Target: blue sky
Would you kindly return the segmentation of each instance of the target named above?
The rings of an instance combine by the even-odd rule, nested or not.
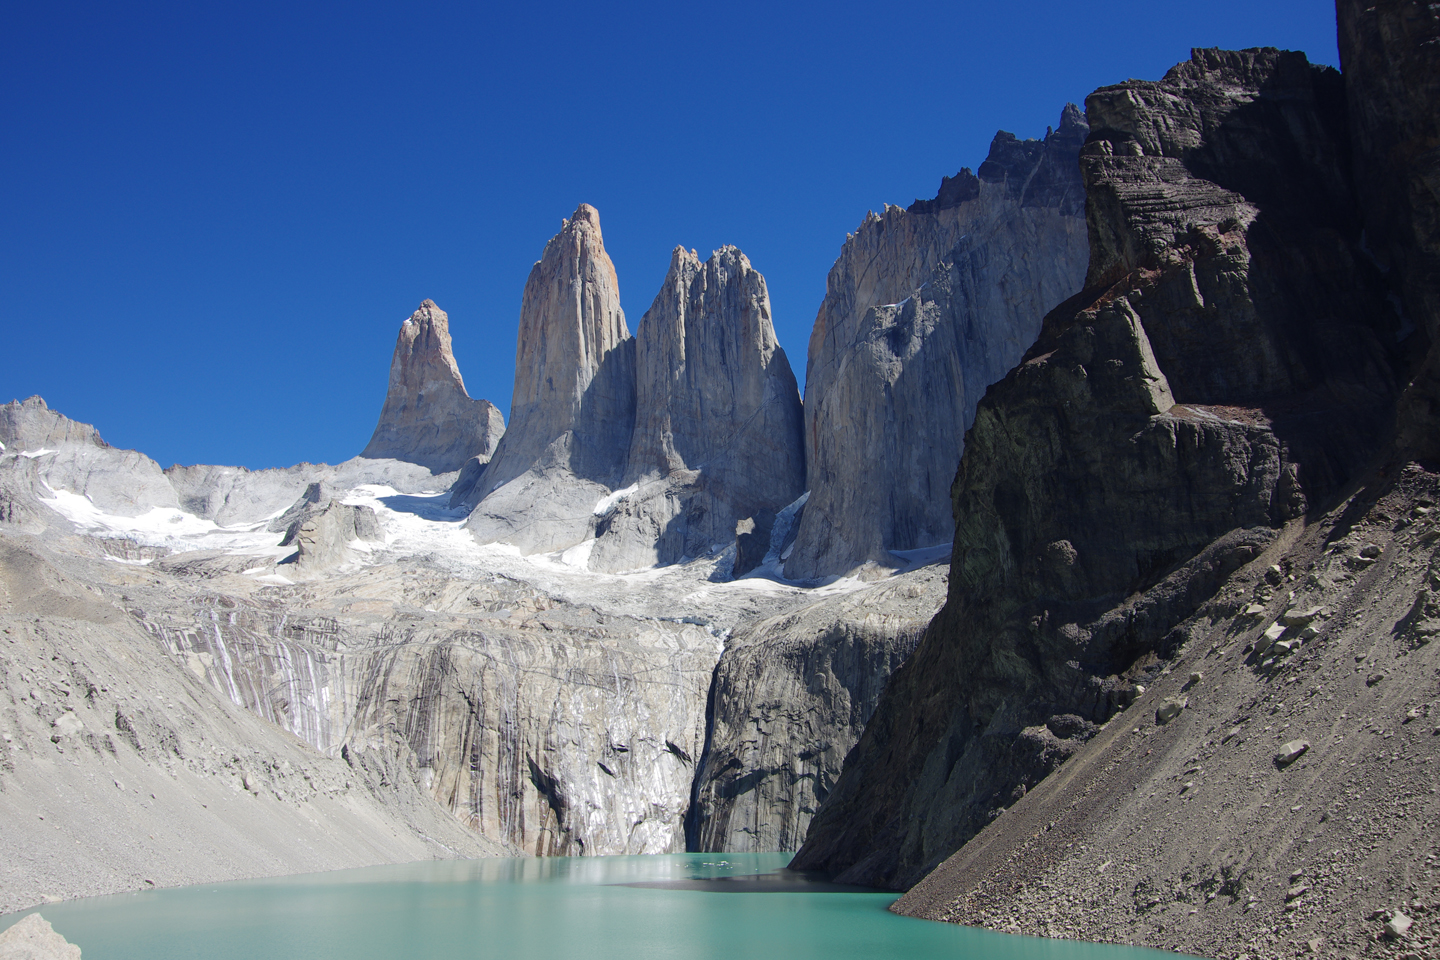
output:
[[[1307,51],[1313,61],[1336,65],[1333,4],[1317,0],[878,3],[576,4],[71,3],[7,3],[0,17],[0,183],[1,402],[38,393],[67,416],[96,424],[108,441],[171,462],[273,466],[350,458],[367,442],[383,398],[398,324],[427,296],[449,312],[457,357],[469,390],[508,409],[522,284],[547,239],[581,200],[597,206],[632,332],[660,285],[673,247],[739,246],[768,280],[779,338],[802,379],[808,335],[839,245],[869,210],[933,195],[942,175],[980,163],[997,128],[1034,138],[1097,85],[1160,76],[1194,46],[1276,46]]]

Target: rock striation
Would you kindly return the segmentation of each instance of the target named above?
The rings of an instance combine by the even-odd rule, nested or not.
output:
[[[367,458],[400,460],[420,464],[439,474],[458,470],[474,457],[480,465],[488,462],[505,430],[501,411],[488,401],[469,397],[453,354],[447,314],[428,298],[401,326],[392,359],[386,398],[374,434],[360,456]]]
[[[727,245],[702,263],[695,252],[676,247],[663,286],[638,326],[635,340],[637,411],[622,487],[628,494],[612,503],[600,517],[590,568],[608,571],[652,566],[708,554],[734,539],[737,524],[761,512],[778,510],[804,492],[803,423],[801,402],[794,375],[775,335],[765,281],[740,250]]]
[[[481,542],[505,541],[528,553],[564,549],[592,537],[595,505],[620,485],[635,417],[635,352],[620,304],[616,271],[604,248],[598,211],[582,203],[547,245],[526,282],[521,309],[510,425],[473,494],[463,502],[475,505],[467,525]]]
[[[1079,749],[1079,727],[1063,718],[1101,724],[1138,696],[1137,669],[1186,645],[1188,619],[1237,570],[1270,546],[1285,525],[1338,493],[1375,454],[1393,411],[1403,363],[1399,324],[1376,268],[1364,253],[1350,177],[1344,90],[1338,72],[1309,65],[1301,54],[1262,49],[1238,52],[1199,50],[1157,82],[1134,81],[1098,90],[1086,100],[1090,134],[1081,153],[1091,257],[1083,291],[1046,315],[1038,341],[980,404],[951,495],[956,527],[948,600],[910,660],[895,674],[832,794],[813,822],[795,867],[829,870],[848,880],[903,888],[914,883]]]
[[[1077,153],[1088,129],[1078,108],[1067,104],[1058,127],[1041,140],[1022,140],[1001,131],[976,175],[967,169],[943,181],[936,198],[870,215],[846,241],[831,272],[809,344],[805,405],[809,499],[785,573],[803,579],[846,573],[864,561],[894,562],[889,553],[946,543],[954,533],[946,497],[975,408],[986,388],[1010,370],[1035,339],[1046,311],[1081,289],[1087,245]]]

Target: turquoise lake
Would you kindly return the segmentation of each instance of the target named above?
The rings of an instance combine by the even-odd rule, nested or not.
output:
[[[983,958],[998,960],[1155,960],[1176,956],[1155,951],[1013,936],[896,916],[886,910],[897,896],[814,883],[783,870],[788,854],[683,854],[660,856],[437,861],[96,897],[37,908],[56,930],[81,947],[85,960],[248,960],[286,958],[301,960],[369,960],[373,958],[496,958],[618,960],[781,958],[788,960]],[[35,910],[0,917],[2,930]]]

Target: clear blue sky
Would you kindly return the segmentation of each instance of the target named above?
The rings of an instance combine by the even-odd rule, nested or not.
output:
[[[734,242],[767,277],[780,341],[803,378],[807,337],[840,243],[870,209],[933,195],[942,175],[980,163],[997,128],[1034,138],[1097,85],[1160,76],[1194,46],[1281,46],[1336,65],[1333,4],[1319,0],[1146,0],[1071,2],[587,4],[153,3],[7,2],[0,14],[0,330],[0,402],[37,393],[70,417],[96,424],[111,444],[140,449],[162,462],[271,465],[348,459],[367,442],[385,393],[388,363],[399,323],[427,296],[449,312],[457,357],[470,391],[508,409],[522,284],[547,239],[581,200],[598,206],[632,332],[658,289],[674,244],[708,250]]]

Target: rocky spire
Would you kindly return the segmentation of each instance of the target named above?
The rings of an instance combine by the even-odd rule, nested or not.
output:
[[[677,246],[661,290],[640,322],[636,338],[637,414],[623,483],[636,489],[603,515],[590,566],[604,570],[635,568],[709,553],[715,545],[733,542],[737,522],[764,510],[779,510],[804,491],[803,417],[796,380],[774,332],[765,280],[738,248],[726,245],[702,263],[696,253]]]
[[[480,501],[470,519],[470,528],[482,542],[505,541],[529,551],[561,549],[586,539],[593,530],[595,504],[619,484],[634,421],[635,399],[634,348],[621,308],[615,269],[603,246],[598,211],[582,203],[547,245],[527,280],[522,301],[510,425],[477,489]]]
[[[391,364],[388,391],[374,434],[360,456],[375,459],[395,459],[420,464],[437,473],[459,470],[472,456],[488,462],[505,428],[499,409],[486,400],[469,398],[452,352],[447,314],[428,298],[401,326]]]

